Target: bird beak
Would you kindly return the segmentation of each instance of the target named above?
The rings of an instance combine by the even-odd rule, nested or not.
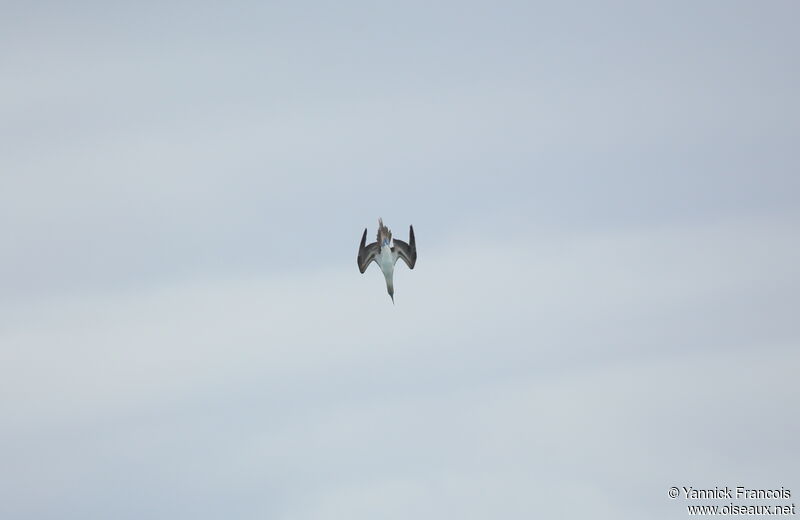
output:
[[[393,294],[390,294],[390,296],[392,300],[392,301],[394,305],[394,301]]]

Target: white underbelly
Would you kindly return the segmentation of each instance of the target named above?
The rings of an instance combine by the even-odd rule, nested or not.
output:
[[[390,273],[393,271],[394,263],[393,255],[388,247],[381,248],[381,252],[377,260],[379,265],[381,269],[384,273]]]

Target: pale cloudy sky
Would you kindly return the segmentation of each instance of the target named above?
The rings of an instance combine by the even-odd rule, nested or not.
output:
[[[800,498],[800,382],[800,241],[800,101],[800,39],[797,2],[583,2],[558,6],[528,2],[201,3],[5,2],[0,26],[0,517],[19,519],[200,519],[683,518],[688,501],[668,499],[669,486],[789,487]],[[376,266],[360,276],[354,258],[363,227],[372,235],[380,215],[401,239],[414,224],[420,256],[414,272],[399,266],[393,307]]]

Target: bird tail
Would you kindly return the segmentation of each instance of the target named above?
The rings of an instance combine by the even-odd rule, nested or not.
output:
[[[379,246],[383,245],[385,240],[391,242],[392,235],[390,229],[383,224],[382,218],[379,218],[379,222],[377,236],[377,241]]]

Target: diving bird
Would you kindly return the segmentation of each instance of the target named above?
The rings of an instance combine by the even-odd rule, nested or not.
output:
[[[394,303],[393,273],[395,264],[401,257],[411,270],[415,267],[417,256],[413,226],[410,226],[409,237],[409,243],[396,239],[392,239],[392,232],[383,224],[382,219],[379,219],[378,229],[376,242],[365,245],[367,231],[366,227],[362,236],[357,257],[358,270],[363,274],[371,262],[375,261],[383,273],[389,295]]]

